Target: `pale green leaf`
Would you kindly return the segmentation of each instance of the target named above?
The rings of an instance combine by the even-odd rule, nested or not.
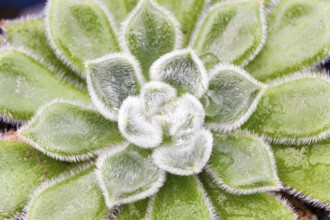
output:
[[[25,120],[30,118],[40,106],[56,98],[61,98],[89,102],[89,98],[87,94],[68,83],[56,75],[56,73],[37,58],[28,53],[18,49],[8,48],[6,47],[0,50],[0,94],[0,114],[6,116],[19,120]]]
[[[202,99],[206,113],[206,117],[205,121],[207,126],[213,130],[218,131],[226,131],[233,130],[241,126],[245,122],[246,122],[255,109],[264,91],[265,86],[257,81],[246,72],[244,70],[234,66],[221,64],[215,67],[210,74],[209,88],[206,94]]]
[[[185,92],[188,92],[198,97],[202,96],[206,92],[208,84],[208,79],[206,71],[202,62],[197,56],[193,50],[187,49],[182,50],[178,50],[167,54],[162,57],[155,62],[150,69],[150,78],[153,80],[162,81],[167,83],[177,88],[179,93],[181,94]]]
[[[22,46],[30,50],[36,54],[40,56],[57,69],[57,73],[62,77],[75,85],[79,86],[81,88],[86,89],[86,85],[85,81],[80,78],[77,74],[73,72],[61,61],[57,58],[54,52],[49,45],[46,34],[46,29],[43,18],[27,18],[25,19],[11,20],[5,21],[2,25],[5,30],[5,34],[7,42],[15,46]]]
[[[109,11],[110,11],[114,18],[118,26],[119,25],[120,25],[123,20],[128,16],[129,12],[133,10],[133,9],[137,4],[139,0],[102,0],[102,1]]]
[[[328,190],[330,185],[330,138],[325,140],[311,145],[293,146],[281,146],[275,145],[273,146],[275,157],[277,163],[279,176],[284,185],[291,188],[301,195],[302,197],[307,196],[307,200],[317,203],[321,205],[325,204],[330,208],[330,191]]]
[[[51,45],[61,59],[70,65],[72,69],[79,73],[84,77],[84,61],[97,58],[112,52],[120,51],[120,49],[115,30],[108,14],[107,13],[96,0],[49,0],[46,15],[47,34],[50,41]]]
[[[123,204],[130,203],[146,198],[156,193],[163,184],[165,180],[165,172],[161,170],[155,165],[153,163],[149,152],[143,149],[131,145],[126,149],[116,153],[112,153],[104,155],[97,160],[97,169],[98,180],[103,191],[107,205],[110,208]]]
[[[204,168],[208,161],[211,155],[213,143],[213,138],[211,132],[203,129],[200,129],[188,136],[183,138],[178,139],[171,143],[163,145],[155,150],[154,151],[152,156],[153,158],[153,162],[160,168],[169,172],[173,174],[180,175],[190,175],[198,173]]]
[[[147,148],[151,148],[156,147],[162,142],[163,136],[162,128],[158,121],[153,120],[153,118],[149,118],[143,107],[142,101],[137,97],[128,97],[124,102],[121,107],[119,112],[118,121],[118,125],[121,132],[124,137],[129,141],[140,147]]]
[[[210,68],[220,62],[231,63],[238,65],[245,65],[252,59],[253,59],[260,50],[264,42],[266,33],[264,22],[264,17],[262,9],[262,1],[258,0],[248,0],[244,1],[232,1],[222,2],[213,6],[208,12],[204,18],[196,34],[192,40],[193,47],[204,62],[207,68]]]
[[[151,205],[149,215],[146,219],[155,220],[168,220],[172,219],[183,220],[209,220],[214,219],[211,209],[210,205],[206,199],[201,185],[195,176],[179,177],[181,176],[168,175],[166,183],[154,197],[151,201]]]
[[[183,47],[186,47],[189,43],[191,36],[204,7],[206,6],[207,0],[156,0],[160,5],[166,8],[172,12],[180,23],[181,25],[181,33],[182,31],[184,37],[183,42]]]
[[[0,209],[0,219],[6,219],[11,217],[20,212],[21,212],[31,193],[38,187],[40,183],[58,175],[62,172],[67,170],[73,166],[66,163],[59,162],[47,157],[27,144],[7,141],[0,141]]]
[[[207,171],[217,183],[221,187],[225,188],[229,192],[240,194],[250,194],[263,191],[276,190],[282,187],[278,179],[273,156],[269,146],[262,140],[249,134],[242,134],[213,134],[214,139],[212,156],[209,161],[209,165]]]
[[[149,199],[143,199],[145,200],[140,200],[136,202],[122,205],[120,208],[119,214],[117,218],[114,219],[119,220],[145,220],[145,218],[147,211],[148,207]]]
[[[246,128],[253,132],[264,136],[271,140],[281,143],[302,143],[316,141],[323,138],[329,134],[330,126],[330,83],[329,79],[317,75],[307,74],[299,74],[288,79],[282,80],[273,84],[267,89],[259,103],[255,112],[244,126]]]
[[[140,61],[143,72],[147,80],[149,77],[149,68],[154,61],[164,54],[172,51],[180,46],[181,42],[181,33],[179,33],[179,24],[175,19],[166,9],[159,6],[154,3],[153,0],[141,0],[123,24],[122,32],[123,46],[127,52],[129,51]]]
[[[214,185],[204,172],[201,176],[201,180],[209,198],[213,204],[215,213],[219,216],[224,220],[240,219],[245,220],[265,220],[267,219],[272,220],[279,219],[292,220],[297,219],[293,213],[293,212],[290,208],[286,206],[284,201],[280,201],[276,198],[274,198],[271,194],[265,193],[257,193],[250,195],[237,195],[229,193],[220,188],[216,185]]]
[[[152,81],[145,85],[142,90],[140,94],[140,97],[143,104],[143,108],[146,112],[146,113],[150,115],[154,115],[160,111],[161,111],[165,104],[169,102],[176,97],[176,89],[169,85],[168,84],[156,81]]]
[[[158,119],[164,127],[169,135],[173,137],[188,135],[201,128],[203,125],[205,113],[202,105],[197,98],[187,93],[180,97],[166,104],[162,110]]]
[[[100,112],[107,118],[111,120],[117,120],[118,112],[122,103],[128,96],[137,94],[139,91],[144,81],[139,65],[135,59],[131,55],[111,54],[98,59],[86,62],[87,78],[88,88],[93,101]]]
[[[26,208],[26,220],[59,220],[57,219],[66,220],[79,220],[84,219],[103,220],[107,216],[108,212],[102,193],[96,181],[95,168],[93,165],[92,167],[77,173],[69,177],[64,177],[46,184],[39,189],[31,199],[31,200]]]
[[[55,101],[41,108],[30,122],[19,130],[19,134],[28,142],[30,143],[39,150],[52,157],[57,159],[69,161],[85,160],[103,152],[120,148],[125,147],[125,140],[120,133],[116,123],[108,121],[104,117],[94,110],[89,109],[75,104],[71,104],[67,102],[59,101]]]
[[[281,0],[271,11],[267,16],[268,32],[266,44],[261,52],[254,61],[247,66],[247,70],[254,76],[261,81],[265,81],[289,74],[300,70],[313,64],[326,57],[330,49],[330,2],[322,0]]]

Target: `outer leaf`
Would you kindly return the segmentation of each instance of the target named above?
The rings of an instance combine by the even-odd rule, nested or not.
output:
[[[165,173],[154,165],[150,157],[150,154],[144,150],[130,145],[129,148],[123,151],[113,154],[106,154],[97,161],[98,172],[97,170],[98,179],[106,200],[107,206],[110,208],[123,204],[130,203],[140,200],[155,194],[165,181]]]
[[[104,118],[96,111],[75,104],[71,104],[67,102],[59,101],[55,101],[41,108],[33,119],[19,131],[20,135],[28,142],[39,150],[50,156],[60,160],[72,161],[85,160],[90,158],[105,151],[112,151],[126,146],[125,143],[125,139],[121,136],[116,123],[110,122]]]
[[[329,79],[317,75],[307,74],[301,74],[273,83],[263,96],[255,112],[244,126],[255,133],[262,135],[273,141],[281,143],[307,143],[316,141],[329,135],[330,123],[330,104],[329,100],[330,94],[330,83]]]
[[[214,134],[214,145],[212,155],[209,161],[209,166],[207,171],[219,186],[223,187],[229,192],[239,194],[250,194],[263,191],[278,190],[281,186],[277,174],[273,156],[269,147],[264,141],[248,134],[230,134],[226,135],[218,134]]]
[[[85,92],[81,91],[59,78],[54,71],[38,58],[30,54],[19,49],[5,48],[0,51],[0,91],[1,95],[0,100],[0,114],[6,116],[19,120],[24,120],[29,119],[40,106],[56,98],[63,98],[75,100],[81,100],[86,102],[89,98]]]
[[[183,43],[183,47],[186,47],[189,43],[190,38],[196,25],[197,21],[201,14],[203,9],[205,6],[208,0],[156,0],[160,5],[164,7],[173,12],[178,21],[180,22],[181,26],[181,31],[183,34],[184,38]]]
[[[181,175],[190,175],[201,172],[201,171],[205,166],[211,155],[212,150],[213,138],[211,132],[204,130],[197,130],[196,132],[187,137],[173,141],[175,142],[156,149],[153,154],[153,162],[160,168],[174,174]]]
[[[219,64],[214,68],[210,74],[209,89],[206,96],[203,97],[204,105],[206,112],[206,117],[205,121],[208,127],[216,131],[226,131],[233,130],[241,126],[245,122],[246,122],[253,112],[254,112],[261,97],[264,92],[266,86],[257,81],[242,69],[229,65]]]
[[[166,54],[155,62],[152,66],[150,70],[150,78],[159,81],[163,81],[177,88],[179,93],[189,92],[198,97],[202,96],[206,92],[208,84],[208,80],[206,71],[202,62],[197,56],[193,50],[187,49],[176,51]]]
[[[148,207],[149,199],[143,199],[145,200],[140,200],[136,202],[132,203],[126,204],[120,207],[120,211],[118,217],[117,216],[116,220],[141,220],[145,219]]]
[[[151,201],[150,206],[150,210],[147,219],[154,220],[184,219],[195,220],[207,220],[214,219],[212,212],[212,208],[209,203],[205,196],[204,192],[199,182],[196,177],[192,176],[183,177],[168,175],[166,183],[161,189],[154,197]]]
[[[154,81],[152,81],[145,85],[142,90],[140,94],[141,102],[142,100],[144,110],[149,114],[152,115],[156,114],[159,111],[163,108],[165,104],[176,97],[176,89],[169,85],[165,83]]]
[[[160,115],[159,120],[164,126],[165,123],[165,128],[168,129],[168,134],[173,137],[188,135],[202,128],[204,120],[205,113],[203,107],[196,97],[186,93],[180,97],[173,101],[168,103],[164,108]]]
[[[202,182],[209,197],[214,206],[214,210],[217,215],[221,216],[221,219],[227,220],[234,219],[279,219],[292,220],[296,219],[290,208],[285,206],[286,205],[285,201],[280,201],[275,198],[270,194],[266,193],[258,193],[250,195],[235,195],[227,192],[212,183],[205,173],[201,175]]]
[[[300,70],[305,67],[307,67],[325,57],[330,49],[330,4],[328,1],[318,0],[313,1],[307,0],[282,0],[274,7],[268,15],[267,20],[268,27],[269,32],[267,41],[264,48],[252,63],[247,66],[247,70],[254,76],[261,81],[265,81],[289,74]]]
[[[94,103],[102,114],[107,118],[111,120],[117,120],[118,112],[122,103],[128,96],[136,94],[139,90],[144,82],[143,76],[142,76],[139,65],[135,59],[135,58],[129,55],[115,54],[111,54],[95,60],[87,62],[86,66],[87,74],[88,89]]]
[[[122,33],[123,44],[122,46],[125,50],[131,52],[140,61],[142,69],[146,79],[149,79],[149,68],[154,61],[164,54],[169,52],[179,47],[181,43],[181,34],[179,31],[179,25],[173,16],[165,9],[155,4],[153,0],[141,0],[136,7],[128,17],[123,24]]]
[[[46,30],[43,18],[25,18],[27,19],[11,20],[5,21],[2,25],[5,30],[5,33],[7,42],[15,46],[22,46],[30,50],[36,54],[40,56],[55,67],[57,68],[57,72],[61,77],[74,84],[81,88],[86,89],[86,85],[84,81],[77,74],[73,72],[64,64],[58,59],[53,51],[49,45],[46,34]]]
[[[128,97],[123,103],[119,112],[118,123],[119,128],[123,136],[132,143],[138,146],[145,148],[152,148],[158,146],[162,141],[163,135],[161,126],[155,121],[148,118],[144,110],[140,99],[136,97]]]
[[[263,3],[259,0],[244,0],[242,1],[229,1],[217,4],[210,9],[199,26],[198,30],[192,40],[193,46],[197,51],[198,54],[204,62],[207,68],[210,68],[219,62],[232,63],[238,65],[245,65],[256,56],[264,44],[266,31],[263,12]]]
[[[79,73],[84,72],[84,61],[98,58],[111,52],[115,52],[120,50],[118,41],[109,15],[105,9],[99,4],[97,0],[51,0],[48,2],[46,22],[47,27],[47,33],[52,47],[60,58],[66,63],[70,65],[72,69]],[[82,74],[83,78],[86,75]]]
[[[280,146],[274,145],[273,147],[278,168],[279,177],[280,177],[284,185],[288,187],[293,188],[292,192],[304,197],[311,202],[315,202],[316,204],[330,208],[330,194],[329,190],[330,180],[330,140],[329,138],[324,141],[307,146],[308,145],[298,146]]]
[[[137,4],[139,0],[102,0],[102,1],[114,17],[115,20],[118,26],[125,18],[126,18],[129,13]]]
[[[7,219],[22,211],[24,205],[27,201],[30,195],[38,186],[42,182],[51,178],[72,167],[71,165],[65,164],[47,157],[27,144],[14,142],[0,141],[0,199],[0,219]]]
[[[68,220],[93,219],[98,220],[105,219],[108,213],[103,196],[96,181],[94,167],[92,167],[68,177],[64,177],[44,185],[36,191],[30,202],[26,208],[26,214],[25,219],[28,220],[55,220],[59,219]]]

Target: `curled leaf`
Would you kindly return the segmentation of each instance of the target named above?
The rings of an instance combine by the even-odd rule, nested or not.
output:
[[[180,175],[190,175],[198,173],[202,170],[211,156],[213,140],[212,134],[209,131],[201,129],[190,135],[184,138],[177,139],[172,144],[164,145],[154,150],[153,156],[153,160],[156,165],[162,169],[167,171],[173,174]]]
[[[147,118],[146,112],[144,110],[141,101],[138,97],[128,97],[124,102],[121,107],[119,112],[118,123],[119,128],[123,136],[132,143],[138,146],[145,148],[152,148],[158,146],[162,141],[162,135],[163,135],[161,126],[155,121],[151,119]]]

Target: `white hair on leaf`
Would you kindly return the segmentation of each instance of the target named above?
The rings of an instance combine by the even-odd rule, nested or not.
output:
[[[143,108],[141,101],[138,97],[129,96],[123,103],[119,111],[118,119],[118,123],[119,129],[122,134],[127,140],[136,145],[143,148],[152,148],[156,147],[161,144],[163,138],[163,134],[161,126],[157,122],[153,120],[148,120],[146,113]]]
[[[142,74],[140,66],[137,60],[129,54],[117,53],[113,53],[94,60],[86,61],[85,64],[87,83],[89,93],[94,104],[103,116],[112,121],[117,121],[118,112],[123,100],[122,101],[123,94],[129,95],[133,95],[137,92],[138,88],[143,86],[145,80]],[[117,63],[123,64],[122,68],[116,68],[116,61],[121,61]],[[130,68],[134,72],[128,72]],[[117,74],[119,70],[122,74]],[[126,62],[124,65],[122,61]]]
[[[169,172],[173,174],[180,175],[191,175],[195,174],[200,173],[207,163],[211,155],[213,143],[213,138],[211,132],[207,130],[201,129],[190,135],[184,138],[177,139],[171,144],[162,146],[154,150],[152,157],[155,164],[160,168]]]
[[[149,114],[153,115],[157,113],[164,105],[172,99],[176,97],[177,93],[176,89],[173,87],[165,83],[158,81],[152,81],[146,84],[145,84],[141,91],[140,96],[141,101],[143,104],[144,110]]]
[[[163,81],[170,84],[176,84],[172,86],[178,86],[182,87],[185,91],[189,92],[197,97],[201,97],[206,91],[208,87],[208,78],[206,70],[203,63],[192,49],[188,48],[186,49],[178,50],[168,53],[164,55],[154,62],[150,69],[150,79],[158,81]]]

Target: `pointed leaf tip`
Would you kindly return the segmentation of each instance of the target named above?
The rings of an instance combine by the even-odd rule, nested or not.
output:
[[[161,56],[179,47],[181,43],[181,34],[179,28],[179,24],[167,9],[161,7],[152,0],[141,0],[137,6],[123,23],[122,34],[123,43],[122,47],[126,50],[131,52],[140,61],[145,78],[149,80],[149,69],[152,63]]]
[[[241,1],[238,3],[234,1],[225,1],[217,4],[210,8],[192,40],[193,47],[201,58],[208,69],[221,62],[228,63],[232,63],[238,65],[245,65],[254,58],[261,49],[264,43],[266,34],[266,30],[263,11],[262,1],[250,0],[245,1]]]
[[[231,65],[219,64],[209,73],[209,87],[207,92],[201,99],[204,105],[206,116],[205,122],[207,127],[215,131],[228,131],[236,129],[246,122],[255,110],[265,90],[266,86],[257,81],[241,68]]]
[[[111,208],[118,205],[134,202],[148,197],[156,193],[163,184],[165,180],[165,172],[161,170],[156,166],[153,163],[148,152],[143,149],[130,145],[126,150],[113,154],[105,155],[98,160],[97,165],[98,170],[97,172],[99,181],[105,197],[108,207]]]
[[[65,63],[69,64],[71,68],[85,77],[84,73],[84,63],[86,60],[95,59],[111,52],[118,52],[120,49],[113,23],[106,10],[95,0],[86,0],[82,1],[78,0],[50,0],[48,3],[46,16],[47,34],[51,45],[57,54]]]
[[[89,61],[86,64],[88,89],[93,102],[100,112],[107,118],[111,120],[118,120],[118,111],[123,101],[129,96],[137,94],[144,83],[144,79],[137,61],[132,56],[125,54],[111,54],[95,60]]]
[[[86,160],[106,150],[116,150],[114,149],[125,147],[125,140],[120,133],[116,123],[110,122],[97,112],[78,105],[62,101],[55,101],[41,108],[35,116],[29,123],[19,130],[19,134],[29,143],[30,143],[39,150],[54,158],[67,161],[73,161]]]
[[[171,52],[165,55],[156,61],[152,66],[150,70],[150,78],[153,80],[163,81],[177,88],[179,93],[188,92],[198,97],[202,96],[206,92],[208,85],[208,79],[206,71],[203,64],[194,51],[188,49]]]
[[[250,194],[258,192],[273,190],[277,190],[281,188],[281,184],[277,176],[276,167],[273,156],[269,146],[261,140],[248,134],[229,134],[225,135],[219,134],[214,134],[214,140],[212,156],[209,161],[209,166],[206,170],[219,186],[224,188],[229,192],[237,194]]]

